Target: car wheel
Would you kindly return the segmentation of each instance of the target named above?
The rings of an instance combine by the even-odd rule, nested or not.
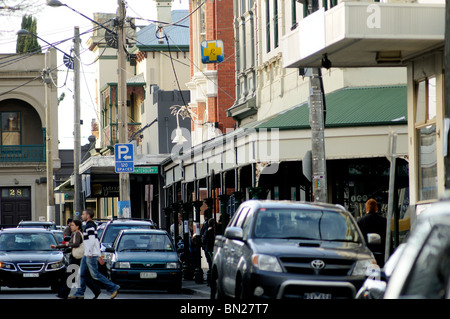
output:
[[[219,277],[217,271],[214,271],[211,278],[211,282],[210,285],[211,289],[210,298],[213,300],[225,299],[221,289],[220,284]]]
[[[51,285],[51,289],[52,293],[57,293],[59,291],[60,287],[59,286],[59,282],[58,284],[56,283],[55,283]]]
[[[174,285],[170,288],[168,290],[169,293],[176,294],[180,294],[182,291],[182,283],[180,280],[180,282]]]
[[[245,289],[244,283],[241,276],[239,275],[236,279],[236,287],[235,298],[239,300],[245,300],[247,299],[247,295]]]

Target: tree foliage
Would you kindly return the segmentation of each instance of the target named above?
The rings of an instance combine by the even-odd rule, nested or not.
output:
[[[37,37],[33,35],[37,35],[37,20],[30,15],[24,15],[22,18],[21,28],[27,30],[31,34],[23,35],[18,35],[17,43],[16,48],[16,53],[38,52],[42,52],[41,46],[39,45]]]

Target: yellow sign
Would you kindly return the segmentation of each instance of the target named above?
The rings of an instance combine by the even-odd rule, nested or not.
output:
[[[224,60],[224,56],[223,41],[221,40],[214,40],[212,41],[204,41],[201,43],[202,61],[204,63],[219,63],[223,61]]]

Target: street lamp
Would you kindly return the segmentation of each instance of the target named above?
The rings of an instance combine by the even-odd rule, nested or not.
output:
[[[176,144],[182,144],[188,140],[182,135],[181,127],[180,129],[179,122],[179,114],[182,109],[181,107],[176,113],[177,124],[176,133],[176,134],[172,142]]]
[[[47,6],[54,7],[59,7],[64,6],[75,12],[80,15],[92,22],[107,30],[109,32],[115,35],[116,35],[116,32],[108,28],[96,21],[92,19],[80,12],[71,7],[66,4],[62,3],[58,0],[47,0]]]

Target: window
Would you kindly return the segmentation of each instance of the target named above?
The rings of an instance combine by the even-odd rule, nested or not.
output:
[[[436,78],[432,77],[416,83],[415,92],[416,96],[415,103],[415,126],[417,142],[418,174],[418,183],[419,201],[428,200],[437,198],[437,157],[436,118]]]
[[[244,207],[239,214],[239,215],[236,219],[234,224],[232,225],[234,226],[243,228],[242,227],[242,225],[245,219],[250,208],[246,207]]]
[[[274,10],[274,47],[277,48],[279,44],[278,37],[278,0],[274,0],[273,2]]]
[[[263,208],[258,211],[255,222],[254,236],[257,238],[274,238],[297,239],[308,239],[313,240],[360,242],[356,226],[349,215],[333,211],[324,211],[300,209],[287,209]]]
[[[292,20],[291,27],[293,28],[297,25],[297,21],[296,6],[296,0],[291,0],[291,16]]]
[[[206,17],[205,13],[206,5],[202,0],[198,0],[196,3],[196,7],[197,7],[201,6],[199,10],[197,11],[198,13],[198,18],[197,16],[199,34],[198,37],[199,44],[200,44],[204,41],[206,41]],[[206,64],[202,63],[201,60],[201,54],[200,52],[199,57],[197,64],[198,65],[200,70],[198,71],[205,71],[206,69]]]
[[[1,139],[2,145],[21,145],[21,112],[1,112]]]

